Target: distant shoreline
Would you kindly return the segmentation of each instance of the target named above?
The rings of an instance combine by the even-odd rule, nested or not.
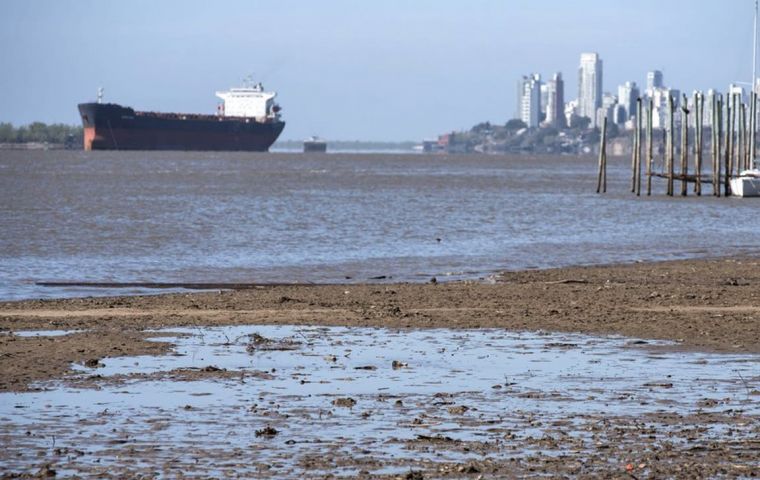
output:
[[[21,142],[19,143],[0,143],[0,150],[68,150],[66,149],[73,150],[78,148],[71,148],[62,143],[34,142]]]

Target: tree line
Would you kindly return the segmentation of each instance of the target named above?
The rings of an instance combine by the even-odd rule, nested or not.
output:
[[[32,124],[15,127],[10,123],[0,123],[0,143],[27,143],[32,142],[64,144],[73,140],[77,141],[83,136],[83,130],[81,126],[77,126],[58,123],[50,124],[46,124],[42,122],[33,122]]]

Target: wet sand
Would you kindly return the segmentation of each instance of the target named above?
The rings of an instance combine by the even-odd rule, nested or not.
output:
[[[407,328],[467,328],[492,327],[529,331],[540,330],[594,334],[614,334],[638,338],[676,340],[682,348],[709,351],[760,353],[760,260],[731,258],[595,267],[580,267],[503,273],[494,284],[466,282],[427,284],[385,284],[265,287],[249,290],[148,296],[7,302],[0,304],[0,331],[35,330],[88,330],[64,337],[24,338],[8,335],[0,336],[0,392],[29,389],[30,382],[55,378],[63,374],[70,363],[110,356],[156,353],[162,348],[142,340],[144,329],[176,326],[266,324],[357,326]]]
[[[145,329],[186,326],[255,325],[325,325],[423,329],[444,327],[453,329],[496,328],[517,331],[551,331],[675,341],[667,350],[760,354],[760,260],[753,258],[730,258],[516,272],[501,274],[493,284],[477,282],[264,287],[250,290],[148,296],[8,302],[0,306],[0,392],[24,392],[73,375],[71,363],[97,364],[102,358],[169,353],[172,344],[146,341],[156,335]],[[576,415],[565,419],[542,419],[512,411],[510,428],[481,415],[469,419],[459,427],[467,429],[467,422],[503,431],[499,443],[424,435],[402,442],[404,450],[458,452],[466,459],[477,453],[480,460],[399,462],[385,474],[376,469],[389,460],[356,451],[336,437],[319,447],[335,451],[329,456],[305,456],[292,476],[322,477],[339,470],[361,476],[396,478],[451,478],[548,474],[618,478],[660,477],[701,478],[708,476],[747,477],[760,474],[756,456],[759,419],[726,401],[724,409],[703,411],[700,403],[689,415],[674,415],[664,411],[644,415]],[[167,378],[182,381],[217,377],[222,381],[238,374],[213,370],[177,372]],[[210,448],[199,457],[213,464],[241,461],[247,454]],[[9,332],[36,330],[82,330],[66,336],[22,337]],[[138,459],[149,466],[155,452],[133,449],[128,454],[114,446],[115,454]],[[745,384],[747,399],[760,398],[756,374]],[[528,445],[531,451],[506,459],[497,453]],[[536,438],[519,433],[543,424],[543,436]],[[29,461],[30,472],[45,468],[46,457]],[[285,421],[270,404],[273,429]],[[127,463],[111,470],[117,475],[135,473]],[[256,465],[258,476],[265,476],[270,465]],[[459,400],[452,398],[444,404],[456,409]],[[13,441],[15,433],[2,431],[0,435]],[[416,399],[419,405],[427,405],[436,399]],[[424,410],[423,420],[440,414]],[[192,474],[192,463],[180,467]],[[463,411],[449,410],[448,415],[461,415]],[[664,383],[641,388],[665,388]],[[269,439],[265,431],[257,443]]]

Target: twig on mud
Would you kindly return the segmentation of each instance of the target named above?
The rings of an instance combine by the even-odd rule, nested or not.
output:
[[[585,284],[589,283],[587,280],[583,279],[565,279],[561,280],[553,281],[548,281],[542,283],[549,284]]]
[[[294,329],[295,332],[299,335],[306,341],[307,345],[310,344],[310,343],[307,337],[298,329]]]
[[[200,338],[200,343],[201,345],[205,345],[205,335],[203,330],[200,326],[196,326],[193,328],[195,328],[197,332],[197,336],[201,337]]]
[[[733,370],[736,372],[744,386],[747,392],[747,393],[748,398],[751,394],[751,390],[747,382],[744,378],[741,373],[738,369]]]

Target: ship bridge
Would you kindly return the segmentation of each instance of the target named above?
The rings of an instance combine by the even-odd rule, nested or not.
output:
[[[263,85],[259,82],[257,85],[233,88],[227,91],[216,92],[216,96],[222,99],[224,103],[220,113],[224,116],[254,118],[259,120],[276,119],[278,116],[278,108],[274,101],[277,93],[264,91]]]

